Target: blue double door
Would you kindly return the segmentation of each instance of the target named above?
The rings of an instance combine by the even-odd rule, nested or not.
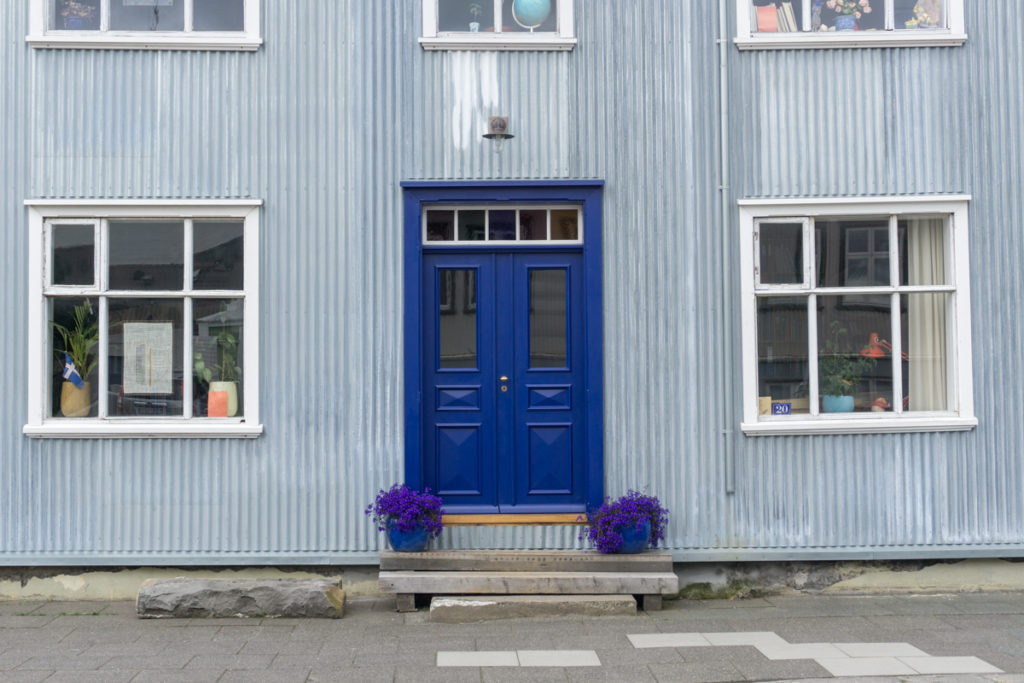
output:
[[[424,254],[422,287],[424,322],[422,353],[423,466],[424,484],[441,495],[448,513],[524,513],[584,511],[587,470],[585,411],[585,303],[583,287],[583,255],[578,252],[449,252]]]

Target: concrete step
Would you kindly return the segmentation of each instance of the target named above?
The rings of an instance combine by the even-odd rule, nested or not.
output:
[[[512,618],[520,618],[542,616],[629,616],[637,614],[636,599],[628,595],[480,595],[476,596],[454,596],[434,597],[430,603],[429,621],[441,623],[467,623]]]
[[[624,572],[667,573],[672,572],[672,558],[670,553],[651,551],[635,554],[601,554],[594,551],[534,551],[512,550],[434,550],[414,553],[403,553],[391,551],[382,551],[380,557],[380,570],[385,571],[488,571],[515,572],[538,571],[559,572]]]

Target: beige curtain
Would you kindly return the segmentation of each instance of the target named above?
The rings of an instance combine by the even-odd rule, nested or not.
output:
[[[943,293],[906,295],[908,312],[908,338],[903,349],[909,355],[909,387],[903,388],[909,399],[907,409],[913,411],[947,410],[947,340],[946,335],[947,295]],[[945,284],[944,233],[944,218],[914,219],[908,221],[908,249],[907,260],[909,285]]]

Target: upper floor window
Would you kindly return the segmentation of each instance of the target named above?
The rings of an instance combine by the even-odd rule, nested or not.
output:
[[[960,45],[965,41],[963,0],[736,0],[738,27],[736,42],[740,49],[779,49],[837,47],[938,46]]]
[[[180,49],[231,50],[255,50],[262,42],[259,36],[259,0],[32,0],[31,33],[27,40],[35,47]]]
[[[422,0],[423,32],[420,42],[425,49],[534,50],[571,50],[576,43],[573,26],[573,0]]]

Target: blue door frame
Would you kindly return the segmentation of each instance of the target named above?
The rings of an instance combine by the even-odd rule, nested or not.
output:
[[[422,488],[433,478],[427,474],[424,447],[424,430],[428,428],[424,401],[434,401],[434,389],[424,386],[423,352],[425,335],[430,326],[423,295],[425,258],[432,254],[470,254],[473,250],[456,251],[451,247],[424,247],[422,240],[422,214],[429,204],[571,203],[582,206],[584,233],[582,249],[582,281],[584,314],[582,324],[582,380],[581,405],[583,445],[577,452],[584,454],[581,481],[583,489],[582,503],[567,504],[515,505],[508,509],[513,512],[566,512],[596,507],[603,501],[603,355],[602,332],[601,208],[603,180],[575,181],[475,181],[467,182],[411,181],[402,183],[404,194],[404,294],[405,482],[411,487]],[[478,250],[479,254],[538,254],[565,252],[565,246],[500,247]],[[499,511],[493,508],[468,506],[457,511]],[[510,471],[494,473],[498,477],[522,476]]]

